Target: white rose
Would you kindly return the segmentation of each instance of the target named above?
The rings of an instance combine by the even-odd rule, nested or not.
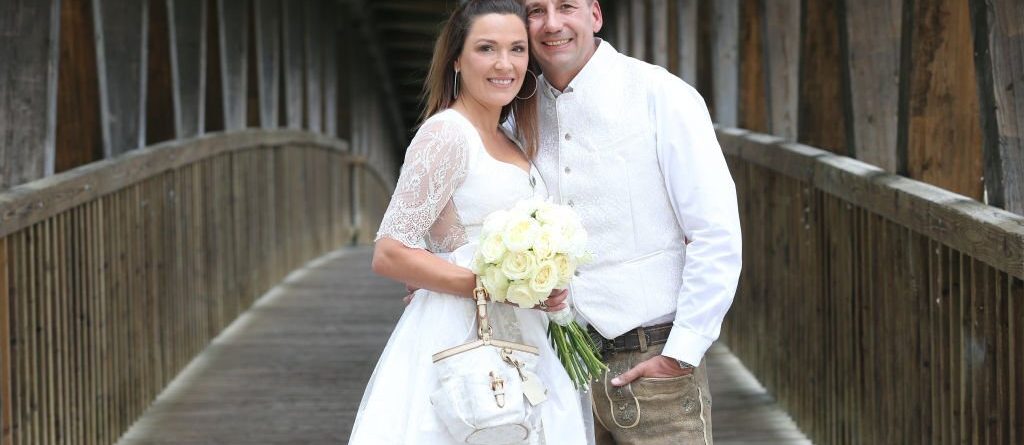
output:
[[[486,217],[483,224],[481,234],[486,237],[492,234],[500,232],[505,226],[511,216],[510,212],[506,210],[500,210],[493,212]]]
[[[588,238],[586,231],[580,227],[571,229],[571,236],[568,240],[568,249],[567,251],[577,257],[585,255]]]
[[[536,219],[543,224],[555,224],[559,223],[559,208],[560,207],[548,202],[544,202],[539,205],[535,214]]]
[[[553,256],[558,249],[560,244],[559,239],[560,234],[558,228],[550,225],[543,226],[534,240],[532,248],[539,260],[547,259]]]
[[[516,281],[509,285],[506,295],[507,302],[518,305],[519,307],[526,308],[531,308],[537,305],[541,301],[536,298],[535,294],[531,289],[529,285],[524,282]]]
[[[500,264],[501,271],[511,280],[519,280],[524,279],[532,275],[536,268],[537,260],[534,253],[527,251],[521,252],[511,252],[507,254]]]
[[[567,254],[557,254],[552,260],[558,268],[558,282],[555,287],[558,288],[566,288],[573,277],[576,268],[575,264]]]
[[[546,298],[554,288],[558,282],[560,277],[558,267],[554,261],[550,260],[540,261],[534,273],[528,281],[530,288],[539,297]]]
[[[480,245],[479,252],[486,263],[499,264],[507,250],[503,241],[501,233],[492,233],[484,239],[483,243]]]
[[[471,271],[475,274],[480,275],[481,273],[487,265],[483,257],[482,253],[478,250],[475,254],[471,263],[469,267]]]
[[[517,202],[513,208],[514,213],[519,216],[528,216],[532,218],[534,214],[544,202],[538,199],[527,199]]]
[[[522,252],[531,248],[536,237],[540,230],[540,224],[534,219],[530,217],[514,216],[507,223],[504,229],[502,238],[509,251],[516,252]]]
[[[536,218],[543,223],[548,224],[552,224],[563,225],[575,219],[575,214],[566,206],[544,203],[546,204],[539,207],[536,214]]]
[[[492,301],[503,302],[506,300],[506,292],[509,286],[509,281],[499,266],[492,266],[486,268],[480,276],[481,283],[489,293]]]

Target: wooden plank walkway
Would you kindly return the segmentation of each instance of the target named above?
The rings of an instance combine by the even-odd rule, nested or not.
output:
[[[120,440],[121,445],[194,444],[345,444],[366,382],[402,308],[402,286],[374,276],[369,269],[370,253],[369,249],[345,249],[323,257],[289,276],[225,331],[175,379],[143,416]],[[809,443],[740,363],[724,347],[715,347],[710,355],[716,444],[786,444]]]

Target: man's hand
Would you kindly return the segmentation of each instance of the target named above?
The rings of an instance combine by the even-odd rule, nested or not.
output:
[[[695,368],[681,368],[676,360],[663,355],[659,355],[639,363],[634,367],[621,375],[612,379],[611,383],[615,386],[623,386],[628,384],[641,377],[664,378],[680,377],[691,374]]]
[[[568,295],[568,291],[566,289],[558,290],[556,289],[551,292],[546,300],[540,305],[534,307],[534,309],[539,309],[546,312],[556,312],[567,307],[565,301]]]

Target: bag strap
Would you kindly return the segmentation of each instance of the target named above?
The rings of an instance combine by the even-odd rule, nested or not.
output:
[[[478,323],[478,336],[480,340],[490,341],[492,332],[487,314],[487,306],[489,295],[487,291],[480,282],[479,276],[477,278],[477,286],[474,290],[473,293],[477,306],[477,311],[476,315]]]

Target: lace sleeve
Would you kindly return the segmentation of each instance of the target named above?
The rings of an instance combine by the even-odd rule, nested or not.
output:
[[[467,169],[467,138],[464,131],[453,122],[438,119],[427,121],[418,131],[407,150],[403,166],[393,196],[381,223],[376,239],[391,238],[410,247],[425,248],[427,237],[442,211],[448,205],[455,190],[465,178]]]

